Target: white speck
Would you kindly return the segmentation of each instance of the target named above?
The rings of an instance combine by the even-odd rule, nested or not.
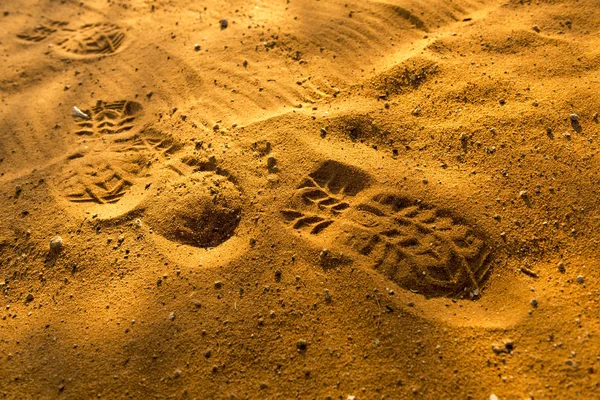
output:
[[[73,107],[73,117],[76,118],[80,118],[88,120],[90,119],[90,117],[79,109],[78,107],[74,106]]]

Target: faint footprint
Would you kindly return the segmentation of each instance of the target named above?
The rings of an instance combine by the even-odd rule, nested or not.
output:
[[[76,30],[70,31],[69,35],[58,42],[58,44],[62,50],[68,53],[79,55],[102,55],[115,53],[121,46],[125,38],[125,34],[123,29],[117,25],[110,23],[96,23],[92,24],[85,24]]]
[[[117,52],[123,45],[125,38],[125,31],[120,26],[110,23],[102,22],[86,24],[77,29],[68,28],[68,22],[60,21],[48,21],[43,24],[37,25],[33,28],[17,35],[20,39],[31,42],[40,42],[52,36],[56,38],[57,50],[71,56],[96,56],[109,55]]]
[[[130,130],[134,127],[135,116],[142,110],[142,105],[136,102],[123,100],[119,101],[109,102],[98,100],[95,106],[87,110],[82,111],[90,117],[90,120],[79,119],[77,123],[80,129],[74,133],[80,135],[111,134],[115,134]]]
[[[34,28],[17,35],[20,39],[32,42],[39,42],[44,40],[61,29],[65,27],[69,23],[61,21],[48,21],[44,24],[37,24]]]
[[[290,203],[292,207],[282,211],[283,218],[295,229],[308,231],[313,236],[331,230],[335,235],[332,245],[344,247],[352,253],[366,257],[372,262],[372,268],[403,288],[421,293],[428,297],[455,296],[469,294],[473,297],[481,294],[481,287],[489,274],[491,265],[491,249],[484,236],[462,219],[443,209],[396,194],[389,194],[377,189],[362,192],[370,182],[368,175],[354,168],[332,161],[327,161],[301,184]]]

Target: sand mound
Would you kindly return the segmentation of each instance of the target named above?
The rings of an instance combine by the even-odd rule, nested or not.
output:
[[[242,207],[239,190],[224,177],[214,174],[208,174],[201,177],[196,176],[175,182],[161,191],[160,195],[148,202],[145,214],[145,220],[154,231],[168,239],[179,243],[204,248],[216,247],[232,236],[241,219]]]

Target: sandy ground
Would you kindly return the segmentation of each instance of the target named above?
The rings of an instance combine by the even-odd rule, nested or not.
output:
[[[600,397],[600,348],[598,232],[599,218],[600,9],[596,0],[436,0],[328,1],[322,0],[224,1],[142,0],[36,1],[4,0],[0,10],[0,398],[53,398],[424,399],[590,399]]]

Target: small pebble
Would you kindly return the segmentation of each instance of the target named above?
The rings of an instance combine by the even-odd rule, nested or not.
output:
[[[579,120],[579,116],[578,115],[573,113],[574,114],[570,114],[570,117],[571,121],[575,121],[574,122]]]
[[[584,277],[581,275],[579,275],[576,279],[577,283],[582,284],[584,283]]]
[[[324,294],[324,298],[327,303],[331,303],[332,299],[328,289],[325,289]]]
[[[196,52],[200,51],[201,47],[199,44],[195,44],[194,47],[194,49]]]
[[[216,281],[214,284],[214,288],[217,289],[217,290],[222,288],[223,284],[221,281]]]
[[[50,250],[53,252],[60,252],[63,248],[63,239],[59,236],[54,236],[50,241]]]
[[[526,199],[528,196],[528,192],[524,190],[519,192],[519,197],[523,199]]]
[[[297,341],[296,346],[299,351],[303,351],[307,349],[307,341],[303,339],[301,339]]]
[[[489,396],[489,400],[499,400],[498,396],[494,395],[496,394],[492,394]]]
[[[223,30],[227,28],[228,26],[228,20],[224,19],[220,20],[219,22],[221,30]]]
[[[558,263],[557,268],[559,272],[564,273],[566,272],[566,270],[564,262],[562,262],[562,261]]]
[[[538,301],[536,299],[532,299],[530,302],[530,304],[533,306],[531,307],[537,308],[538,304]]]
[[[169,315],[169,320],[174,321],[175,317],[175,313],[173,312],[172,311]]]
[[[139,218],[135,220],[135,224],[136,228],[140,228],[142,227],[142,223],[141,218],[140,220]]]
[[[270,155],[267,159],[267,167],[269,171],[271,171],[275,169],[277,162],[276,158],[274,156]]]

